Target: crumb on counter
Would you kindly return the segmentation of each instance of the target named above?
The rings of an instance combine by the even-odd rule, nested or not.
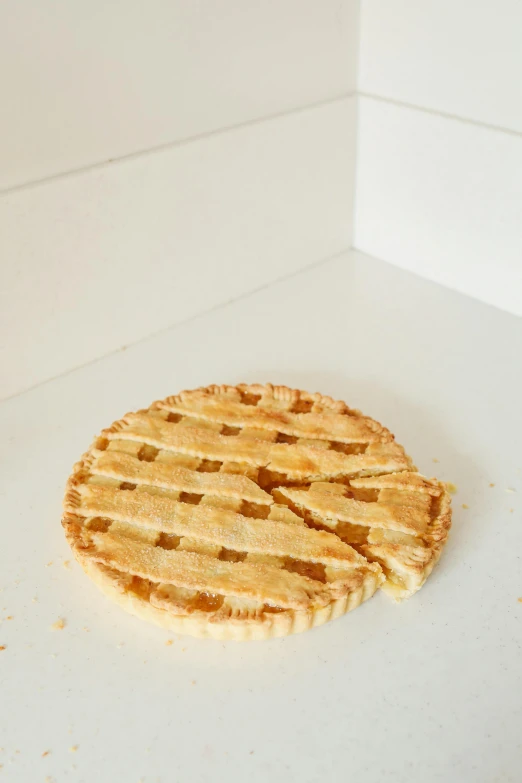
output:
[[[70,751],[72,752],[76,752],[77,751],[79,746],[78,745],[74,745],[70,747]]]
[[[14,619],[15,618],[11,615],[10,615],[5,618],[5,619],[9,621]]]
[[[173,640],[172,639],[168,639],[167,641],[166,639],[165,645],[168,646],[172,645],[173,644]]]
[[[53,561],[49,561],[46,565],[46,567],[49,567],[53,565]]]
[[[513,493],[517,492],[516,491],[515,489],[511,487],[507,487],[506,490],[506,492]]]
[[[519,597],[518,600],[518,602],[522,603],[522,597]]]
[[[55,623],[51,625],[51,630],[63,630],[66,624],[65,620],[63,618],[59,618]]]
[[[434,457],[432,461],[435,463],[439,463],[439,459],[438,459]]]
[[[63,563],[63,567],[66,569],[70,569],[70,560],[64,560]]]
[[[47,750],[42,753],[42,757],[46,757],[46,756],[50,755],[51,750]]]
[[[450,482],[446,482],[446,487],[449,493],[451,494],[455,494],[459,491],[457,487],[454,483]]]
[[[495,487],[495,483],[489,483],[489,486],[490,488]]]
[[[462,505],[463,510],[464,509],[469,509],[469,505],[468,505],[464,503]]]
[[[6,648],[6,646],[4,645],[0,645],[0,651],[4,651]]]

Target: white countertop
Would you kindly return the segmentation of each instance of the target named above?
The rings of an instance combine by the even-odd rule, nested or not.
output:
[[[520,781],[522,706],[521,652],[522,638],[522,455],[522,322],[517,318],[353,252],[331,260],[152,337],[0,404],[2,531],[0,558],[0,661],[0,782],[142,783],[314,781],[503,783]],[[73,561],[60,527],[62,488],[72,465],[98,431],[126,411],[187,387],[240,380],[285,383],[338,396],[389,426],[423,472],[456,483],[453,532],[440,564],[420,594],[398,606],[382,594],[347,616],[310,633],[264,643],[226,643],[178,637],[127,615],[101,595]],[[60,617],[67,623],[61,632],[50,628]]]

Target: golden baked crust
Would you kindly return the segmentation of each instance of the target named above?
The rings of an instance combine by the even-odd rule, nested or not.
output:
[[[262,639],[301,631],[340,616],[371,596],[380,585],[397,599],[410,595],[422,585],[440,555],[451,521],[450,499],[443,484],[416,473],[409,458],[390,433],[378,423],[332,398],[281,387],[241,384],[237,386],[211,386],[170,397],[136,413],[129,413],[101,434],[75,467],[65,492],[63,526],[76,558],[101,589],[129,611],[178,632],[224,639]]]

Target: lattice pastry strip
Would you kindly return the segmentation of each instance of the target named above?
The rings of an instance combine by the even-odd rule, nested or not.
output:
[[[257,467],[263,467],[275,472],[284,473],[291,479],[330,477],[373,474],[407,469],[411,464],[401,447],[387,439],[382,442],[371,443],[363,454],[348,454],[315,446],[283,443],[271,443],[257,439],[230,437],[203,427],[184,427],[144,413],[128,414],[118,432],[108,434],[109,439],[116,438],[134,440],[167,450],[211,460],[241,462]]]
[[[200,472],[196,469],[181,466],[179,459],[173,460],[168,452],[164,452],[153,462],[143,461],[129,454],[113,451],[98,452],[91,468],[92,474],[117,479],[122,482],[127,482],[150,487],[157,487],[195,494],[210,495],[232,498],[245,499],[258,504],[269,504],[273,502],[272,497],[261,489],[255,482],[243,475],[234,475],[221,472]],[[179,458],[180,455],[171,455]]]
[[[352,416],[328,412],[315,412],[313,408],[309,413],[296,413],[290,412],[296,401],[289,399],[278,400],[266,396],[262,398],[257,406],[248,405],[235,401],[224,395],[211,395],[203,392],[197,395],[188,395],[186,400],[181,396],[177,398],[171,398],[163,404],[167,410],[184,415],[196,415],[202,420],[222,423],[230,426],[251,427],[270,430],[298,437],[330,440],[333,431],[336,435],[336,440],[345,443],[366,443],[383,440],[384,428],[375,426],[375,422],[360,416]]]

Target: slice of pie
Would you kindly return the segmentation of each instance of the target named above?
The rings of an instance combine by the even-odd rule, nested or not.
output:
[[[63,526],[76,558],[99,587],[128,611],[180,633],[224,639],[259,639],[299,632],[333,619],[358,606],[380,587],[399,600],[420,589],[439,557],[451,523],[450,498],[443,483],[420,475],[391,433],[378,423],[332,398],[281,387],[241,384],[237,386],[211,386],[170,397],[136,413],[130,413],[102,432],[77,465],[68,481],[64,504]]]

